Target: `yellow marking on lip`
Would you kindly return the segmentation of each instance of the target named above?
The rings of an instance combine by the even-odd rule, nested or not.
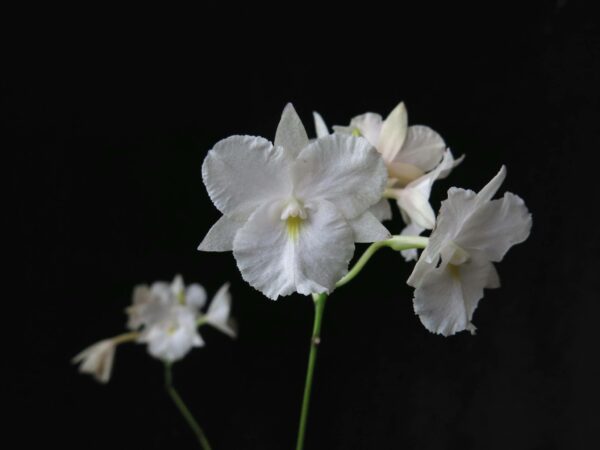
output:
[[[456,280],[460,279],[460,267],[457,265],[456,265],[449,263],[447,266],[449,272],[452,278],[456,279]]]
[[[298,216],[291,216],[286,219],[286,226],[288,235],[292,240],[297,241],[299,234],[300,227],[303,220]]]

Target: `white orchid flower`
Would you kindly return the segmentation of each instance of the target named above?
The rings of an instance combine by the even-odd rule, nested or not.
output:
[[[96,343],[85,349],[71,360],[75,364],[80,364],[79,369],[80,373],[87,373],[93,375],[96,380],[102,383],[106,383],[110,380],[113,364],[115,351],[117,343],[112,339],[106,339]]]
[[[511,246],[523,242],[529,235],[532,222],[531,216],[522,199],[511,193],[506,193],[501,199],[491,200],[507,175],[503,166],[498,174],[477,194],[469,190],[451,188],[448,192],[448,198],[442,204],[436,227],[429,238],[429,243],[421,255],[407,283],[416,288],[413,301],[415,312],[428,330],[447,336],[463,330],[474,332],[475,328],[471,322],[473,314],[483,294],[483,288],[496,288],[501,285],[493,262],[500,262]]]
[[[151,287],[144,285],[138,286],[134,289],[133,304],[127,311],[129,315],[128,327],[133,330],[141,329],[138,342],[148,344],[148,350],[151,355],[164,361],[173,362],[182,358],[194,347],[204,346],[204,342],[197,330],[199,325],[209,324],[231,337],[235,337],[235,332],[230,323],[231,297],[226,284],[218,291],[210,305],[206,314],[202,314],[201,310],[206,304],[206,292],[200,284],[192,284],[186,287],[181,276],[177,274],[172,283],[158,282],[153,283]]]
[[[192,284],[186,287],[181,276],[177,275],[171,283],[161,282],[155,282],[149,287],[145,285],[136,286],[133,295],[133,304],[126,311],[129,317],[129,320],[127,325],[129,329],[136,330],[145,325],[148,326],[160,320],[170,309],[173,305],[180,304],[184,304],[195,313],[205,306],[207,296],[206,292],[202,286],[198,284]]]
[[[169,309],[165,311],[162,317],[151,325],[144,328],[137,342],[148,343],[148,352],[154,357],[166,362],[174,362],[181,359],[194,347],[200,347],[205,344],[198,332],[196,312],[184,305],[178,304],[173,304]]]
[[[209,231],[198,249],[204,251],[232,251],[245,281],[272,299],[298,292],[305,295],[330,292],[336,283],[347,271],[348,263],[354,253],[354,242],[371,242],[389,238],[389,233],[368,209],[381,199],[387,178],[385,166],[380,156],[366,139],[340,135],[329,135],[310,142],[303,125],[292,105],[288,104],[284,110],[275,137],[274,144],[261,137],[233,136],[218,142],[208,154],[202,166],[203,179],[212,202],[224,214]]]
[[[395,199],[402,213],[403,218],[407,225],[413,224],[424,230],[433,228],[435,223],[435,215],[429,203],[429,198],[433,182],[448,175],[453,168],[461,162],[462,157],[456,161],[440,135],[427,126],[415,125],[409,127],[407,113],[404,103],[400,102],[384,121],[381,115],[373,113],[366,113],[353,118],[347,127],[333,126],[334,130],[338,133],[364,136],[381,154],[389,172],[388,188],[385,196]],[[383,200],[383,204],[379,205],[380,221],[391,217],[391,211],[384,209],[387,201]],[[315,113],[315,126],[317,130],[328,130],[320,115]]]

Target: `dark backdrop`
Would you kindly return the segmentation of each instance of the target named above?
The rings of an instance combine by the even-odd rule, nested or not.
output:
[[[231,282],[240,337],[235,342],[211,330],[203,332],[208,344],[174,367],[177,384],[217,449],[293,449],[303,385],[312,316],[311,300],[297,295],[271,302],[242,281],[231,253],[201,254],[195,248],[219,214],[207,196],[199,174],[203,158],[215,142],[234,133],[273,137],[282,107],[291,100],[312,134],[312,110],[319,110],[330,124],[345,124],[352,116],[369,110],[387,114],[401,99],[407,103],[411,123],[428,124],[441,133],[456,155],[467,154],[465,162],[446,180],[436,183],[433,196],[436,209],[450,185],[479,189],[505,163],[509,171],[504,188],[522,196],[534,215],[530,240],[512,250],[499,266],[503,288],[487,292],[474,317],[479,333],[445,338],[427,333],[412,310],[411,289],[404,283],[412,268],[390,251],[381,251],[357,280],[331,297],[326,312],[307,438],[307,449],[589,449],[598,445],[597,295],[598,206],[597,187],[599,48],[597,20],[584,2],[491,3],[481,8],[394,10],[381,5],[345,6],[337,16],[325,17],[320,6],[299,5],[271,20],[250,6],[221,11],[205,6],[201,13],[148,18],[146,9],[124,19],[121,11],[74,12],[65,10],[60,23],[40,11],[6,42],[9,61],[2,86],[9,104],[3,114],[14,143],[7,147],[18,163],[5,166],[18,232],[4,237],[18,248],[18,258],[6,261],[16,272],[5,282],[16,291],[4,301],[14,308],[3,321],[16,326],[5,343],[7,373],[16,379],[4,385],[7,397],[15,400],[7,428],[19,431],[19,449],[35,444],[56,444],[63,448],[194,448],[194,439],[163,391],[161,366],[141,346],[127,345],[118,348],[112,381],[105,387],[76,372],[69,359],[88,344],[122,331],[133,285],[172,278],[178,272],[214,293],[225,280]],[[295,26],[299,9],[308,14]],[[397,218],[391,231],[401,230]]]

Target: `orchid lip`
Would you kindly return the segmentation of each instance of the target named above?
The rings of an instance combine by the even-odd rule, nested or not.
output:
[[[296,198],[292,197],[285,205],[280,216],[281,220],[286,222],[286,230],[289,237],[295,242],[298,238],[302,223],[307,217],[306,211],[301,203]]]
[[[283,209],[280,218],[282,220],[287,220],[290,218],[298,218],[302,220],[306,219],[307,215],[305,209],[301,203],[295,198],[293,197],[288,200]]]

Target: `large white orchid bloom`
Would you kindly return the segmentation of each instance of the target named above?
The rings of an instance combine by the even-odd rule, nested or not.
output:
[[[506,193],[501,199],[491,200],[507,175],[505,167],[477,194],[469,190],[451,188],[448,192],[448,198],[442,204],[436,227],[429,238],[429,243],[421,255],[407,283],[416,288],[413,301],[415,312],[428,330],[447,336],[463,330],[474,332],[475,328],[471,322],[474,311],[483,295],[483,288],[496,288],[500,286],[499,278],[493,263],[501,260],[510,247],[524,241],[529,235],[532,222],[531,216],[522,199],[511,193]]]
[[[454,167],[461,162],[462,158],[456,161],[440,135],[427,126],[415,125],[409,127],[407,113],[404,103],[400,102],[384,121],[381,115],[371,112],[354,117],[347,127],[333,126],[336,133],[364,136],[381,154],[389,172],[388,188],[385,195],[396,200],[406,224],[411,227],[405,230],[402,234],[415,233],[419,234],[426,229],[433,229],[435,222],[435,215],[429,203],[430,192],[434,181],[447,176]],[[386,200],[382,200],[378,206],[378,217],[381,221],[392,217]],[[314,113],[316,132],[321,135],[328,131],[320,114]]]
[[[297,292],[305,294],[330,292],[338,280],[346,273],[348,264],[353,254],[355,242],[371,242],[388,238],[389,233],[368,209],[381,199],[388,175],[383,160],[366,139],[351,136],[331,135],[309,142],[305,129],[292,105],[288,104],[284,110],[273,143],[259,137],[233,136],[218,142],[208,154],[202,166],[203,179],[211,199],[223,215],[209,231],[198,249],[204,251],[232,251],[244,280],[271,299]]]

